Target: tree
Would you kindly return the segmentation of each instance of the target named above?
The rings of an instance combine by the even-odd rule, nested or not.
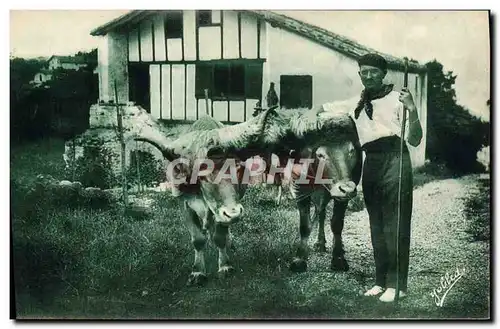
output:
[[[33,79],[36,73],[44,66],[45,62],[38,60],[34,59],[12,58],[10,61],[10,88],[11,96],[15,97],[11,100],[19,100],[25,92],[31,88],[26,88],[29,86],[29,82]]]
[[[11,115],[11,140],[16,141],[27,139],[39,138],[50,134],[69,139],[88,128],[88,115],[91,104],[97,102],[98,94],[98,80],[93,71],[97,63],[97,50],[88,53],[80,52],[75,56],[80,56],[88,66],[78,71],[59,69],[52,72],[52,80],[37,88],[29,84],[36,74],[46,65],[46,61],[38,60],[28,60],[20,58],[13,58],[10,62],[11,79],[10,83],[11,97],[10,111]]]
[[[459,173],[481,172],[482,167],[476,160],[476,154],[482,147],[489,144],[489,124],[472,115],[467,109],[456,103],[456,97],[454,86],[457,76],[450,71],[444,74],[442,65],[435,60],[426,64],[428,71],[428,85],[427,144],[426,155],[432,161],[445,163],[447,167]]]

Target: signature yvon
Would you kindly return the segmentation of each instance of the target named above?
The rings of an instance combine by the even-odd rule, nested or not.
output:
[[[460,268],[456,267],[458,268],[451,274],[447,272],[444,276],[441,277],[439,287],[433,289],[431,295],[434,299],[437,306],[442,307],[445,299],[448,293],[457,282],[465,275],[466,271],[466,267]]]

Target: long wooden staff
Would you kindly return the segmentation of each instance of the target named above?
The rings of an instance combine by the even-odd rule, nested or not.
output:
[[[403,111],[403,116],[401,124],[400,154],[399,161],[399,178],[398,201],[398,215],[397,219],[396,240],[396,290],[394,302],[396,306],[399,300],[400,282],[400,257],[399,253],[400,227],[402,208],[401,210],[402,194],[403,165],[403,154],[405,139],[406,112],[406,108],[404,106]],[[404,57],[404,77],[403,88],[407,90],[408,84],[408,58]]]
[[[208,91],[209,91],[208,89],[204,89],[205,102],[206,108],[206,114],[210,116],[211,116],[209,112],[209,100]]]

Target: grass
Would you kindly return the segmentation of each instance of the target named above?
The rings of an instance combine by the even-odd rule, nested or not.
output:
[[[49,175],[60,180],[64,179],[64,171],[65,165],[63,160],[64,144],[64,140],[49,138],[51,139],[42,139],[35,142],[12,146],[10,154],[10,163],[11,177],[14,177],[17,183],[27,186],[33,184],[38,174]],[[36,172],[34,172],[33,168],[36,168]]]
[[[19,318],[121,318],[162,319],[301,318],[375,318],[414,317],[441,318],[482,315],[482,308],[436,307],[428,300],[428,278],[418,276],[411,279],[419,298],[403,303],[397,311],[390,305],[382,305],[357,295],[366,282],[372,279],[365,265],[355,264],[349,273],[333,273],[328,270],[329,254],[313,255],[316,261],[306,273],[296,274],[287,270],[298,238],[298,216],[293,201],[284,199],[281,207],[274,207],[269,191],[260,186],[248,190],[243,203],[249,210],[245,219],[233,227],[235,251],[231,254],[237,272],[232,278],[222,279],[216,276],[216,249],[210,244],[207,255],[208,284],[204,287],[186,287],[186,283],[194,257],[189,236],[183,222],[178,202],[167,194],[143,194],[152,200],[152,216],[140,217],[124,215],[112,200],[102,200],[97,204],[93,198],[49,188],[36,179],[37,174],[50,175],[61,180],[62,143],[57,141],[44,141],[14,150],[11,159],[11,204],[16,302],[16,311]],[[350,205],[348,214],[358,210],[363,202],[361,196]],[[371,253],[366,247],[349,253],[358,252],[370,259]],[[326,215],[331,216],[331,204]]]
[[[486,241],[490,240],[491,215],[490,210],[491,199],[490,190],[490,179],[480,179],[476,189],[472,191],[465,201],[465,209],[468,220],[468,225],[467,232],[470,234],[472,241]]]
[[[420,187],[428,183],[433,181],[459,177],[455,174],[443,164],[435,163],[430,163],[426,163],[425,165],[415,169],[413,175],[413,180],[414,188]]]

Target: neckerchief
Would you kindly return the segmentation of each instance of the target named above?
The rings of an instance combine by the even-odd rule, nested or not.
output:
[[[369,90],[365,89],[362,91],[360,99],[355,110],[355,117],[357,120],[361,112],[364,108],[370,120],[372,120],[373,112],[373,106],[371,102],[373,100],[379,99],[384,97],[392,91],[394,86],[393,84],[387,84],[389,85],[384,85],[381,89],[375,92],[370,92]]]

